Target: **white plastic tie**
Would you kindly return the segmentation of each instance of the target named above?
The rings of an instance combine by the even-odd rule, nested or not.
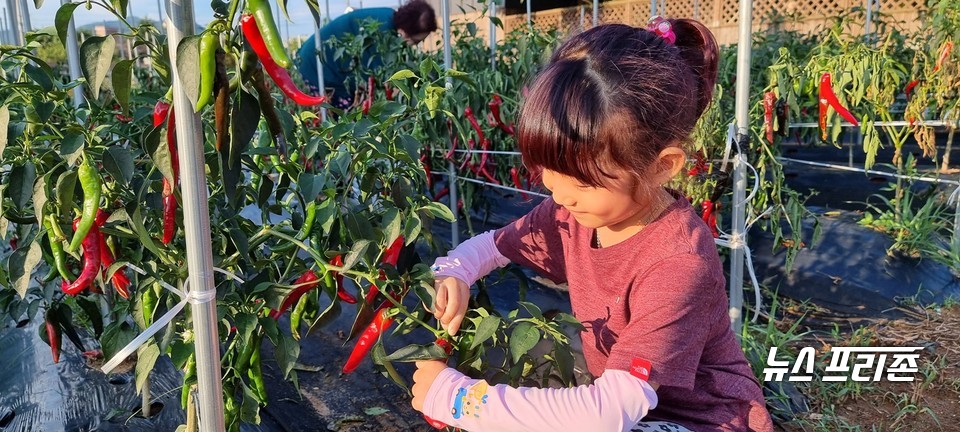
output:
[[[723,233],[720,238],[714,240],[716,244],[722,246],[727,247],[733,250],[738,249],[743,249],[746,260],[746,265],[750,279],[754,289],[755,299],[755,309],[753,317],[750,321],[755,323],[759,315],[763,308],[760,286],[757,279],[752,259],[752,251],[746,243],[742,235],[735,235]]]
[[[157,280],[159,285],[179,296],[182,300],[178,303],[119,351],[107,362],[100,369],[106,374],[110,373],[149,339],[172,321],[185,307],[188,303],[192,305],[200,305],[215,301],[217,294],[216,290],[189,290],[189,280],[185,281],[182,290],[175,287],[161,280]],[[214,271],[221,273],[241,283],[245,281],[232,273],[215,267]],[[144,270],[132,264],[127,264],[131,269],[142,275],[147,274]]]
[[[719,169],[722,171],[726,171],[726,166],[730,159],[729,158],[731,152],[732,146],[734,139],[736,130],[736,126],[734,123],[730,123],[728,126],[727,134],[725,142],[725,146],[723,159]]]
[[[951,194],[948,199],[947,202],[948,205],[955,205],[960,206],[960,186],[958,186]]]

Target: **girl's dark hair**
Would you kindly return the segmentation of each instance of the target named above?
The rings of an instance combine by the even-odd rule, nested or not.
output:
[[[671,20],[677,43],[670,44],[656,34],[645,29],[619,24],[601,25],[574,36],[555,51],[549,63],[536,79],[522,107],[519,122],[519,145],[526,166],[535,171],[546,169],[570,176],[590,186],[603,187],[605,178],[613,178],[610,168],[621,168],[639,177],[662,150],[668,146],[686,142],[698,119],[712,99],[717,73],[719,48],[711,32],[698,21],[686,19]]]
[[[437,29],[435,12],[431,5],[424,0],[411,0],[396,10],[393,16],[394,25],[399,29],[403,30],[407,35],[415,35],[425,33],[431,33]]]

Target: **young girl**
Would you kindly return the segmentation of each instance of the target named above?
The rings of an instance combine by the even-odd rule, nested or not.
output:
[[[519,146],[526,166],[541,173],[542,183],[553,195],[513,224],[472,238],[435,262],[436,286],[435,315],[450,333],[457,332],[466,310],[470,284],[494,269],[514,261],[558,282],[568,282],[573,313],[587,328],[581,335],[587,366],[596,379],[591,385],[562,389],[514,388],[469,378],[439,361],[419,362],[414,376],[413,407],[436,420],[471,431],[773,431],[760,387],[729,325],[724,275],[711,232],[679,192],[663,187],[686,165],[684,146],[697,120],[711,100],[717,72],[718,47],[710,31],[696,20],[653,20],[648,30],[624,25],[603,25],[579,34],[560,47],[535,82],[523,106],[519,124]]]

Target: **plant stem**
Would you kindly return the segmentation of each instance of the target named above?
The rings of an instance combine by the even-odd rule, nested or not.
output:
[[[151,415],[151,405],[150,384],[150,380],[149,376],[150,372],[147,372],[148,375],[142,386],[141,399],[141,408],[142,414],[144,418],[149,418]]]

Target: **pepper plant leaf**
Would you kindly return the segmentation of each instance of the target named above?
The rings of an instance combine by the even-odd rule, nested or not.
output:
[[[191,103],[191,109],[195,111],[199,97],[200,77],[200,68],[199,64],[200,54],[199,49],[200,35],[193,35],[183,38],[180,42],[177,48],[176,67],[181,86]]]
[[[131,89],[132,75],[132,67],[135,60],[121,60],[114,66],[112,74],[112,80],[114,95],[121,108],[123,115],[128,115],[129,109],[129,102]]]
[[[66,48],[66,40],[69,22],[72,18],[75,9],[83,3],[76,3],[70,2],[60,6],[55,16],[55,27],[62,45]]]
[[[89,85],[90,93],[94,98],[98,97],[102,83],[105,78],[110,66],[115,50],[116,43],[113,36],[94,36],[86,39],[80,47],[81,72]]]
[[[42,258],[42,252],[39,243],[35,241],[30,241],[29,244],[17,249],[10,257],[8,263],[8,274],[15,290],[21,298],[25,298],[31,282],[31,274]]]

